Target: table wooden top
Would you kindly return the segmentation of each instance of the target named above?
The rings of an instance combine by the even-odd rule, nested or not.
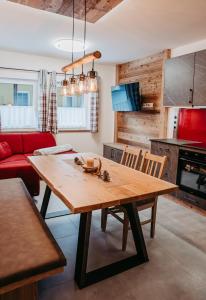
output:
[[[64,203],[73,213],[80,213],[127,203],[144,199],[168,193],[177,189],[176,185],[167,182],[150,176],[143,173],[121,165],[97,155],[89,153],[80,153],[76,154],[71,154],[43,156],[35,156],[29,157],[29,159],[34,168],[40,176],[47,184],[50,188]],[[95,175],[85,173],[82,168],[74,163],[74,157],[78,157],[77,156],[86,158],[89,157],[100,157],[102,161],[102,170],[106,170],[110,173],[111,181],[106,183]]]

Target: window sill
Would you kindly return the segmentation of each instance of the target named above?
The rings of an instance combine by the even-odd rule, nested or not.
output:
[[[5,129],[7,130],[3,129],[2,128],[1,133],[16,133],[20,132],[27,133],[35,132],[39,132],[39,130],[34,128],[32,129]],[[58,133],[76,133],[74,132],[78,133],[85,132],[85,133],[87,132],[91,132],[91,130],[87,129],[60,129],[59,128]]]
[[[68,133],[71,132],[69,133],[80,132],[91,132],[91,130],[85,129],[60,129],[59,128],[58,133]]]
[[[25,133],[29,132],[27,133],[32,132],[38,132],[40,131],[36,128],[30,129],[25,129],[27,128],[23,129],[25,128],[19,129],[3,129],[2,127],[1,132],[2,133],[12,133],[25,132]]]

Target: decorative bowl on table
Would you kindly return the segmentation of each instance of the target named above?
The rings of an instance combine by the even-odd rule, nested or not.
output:
[[[98,171],[99,166],[89,167],[88,168],[87,164],[83,164],[85,165],[82,165],[82,169],[83,168],[85,172],[90,173],[94,173]]]

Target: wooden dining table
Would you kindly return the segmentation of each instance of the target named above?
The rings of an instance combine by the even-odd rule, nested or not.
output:
[[[45,218],[50,196],[52,191],[74,214],[80,214],[80,219],[78,240],[75,271],[75,281],[80,288],[84,287],[149,261],[138,213],[135,202],[157,196],[169,193],[177,189],[176,185],[170,183],[145,174],[114,162],[92,153],[80,153],[76,154],[69,154],[41,156],[32,156],[28,158],[34,168],[47,185],[45,192],[41,209],[41,216]],[[126,211],[129,219],[136,250],[136,254],[129,257],[97,269],[92,271],[87,272],[87,264],[92,214],[94,210],[121,205]],[[96,175],[84,172],[82,168],[73,161],[75,157],[86,158],[91,157],[100,158],[102,162],[102,170],[107,170],[111,178],[111,182],[105,182]]]

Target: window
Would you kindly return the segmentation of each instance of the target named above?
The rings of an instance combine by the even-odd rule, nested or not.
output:
[[[34,81],[26,80],[24,81],[16,79],[15,80],[11,79],[0,79],[0,102],[1,118],[1,122],[2,128],[6,130],[15,129],[37,129],[37,107],[36,103],[37,91],[37,83]]]
[[[26,91],[18,91],[17,94],[16,101],[15,105],[18,106],[28,106],[30,101],[29,102],[30,97],[30,93]]]
[[[31,80],[0,78],[0,102],[1,124],[2,130],[36,130],[38,127],[38,80]],[[90,130],[90,95],[72,96],[74,97],[65,96],[61,96],[60,90],[61,90],[59,81],[57,84],[57,117],[59,130]]]
[[[58,118],[58,127],[60,130],[63,129],[78,129],[89,130],[90,128],[89,107],[90,107],[89,102],[89,96],[87,95],[75,96],[69,97],[71,96],[61,96],[60,82],[59,84],[58,82],[57,93],[57,102],[58,108],[57,112]]]

